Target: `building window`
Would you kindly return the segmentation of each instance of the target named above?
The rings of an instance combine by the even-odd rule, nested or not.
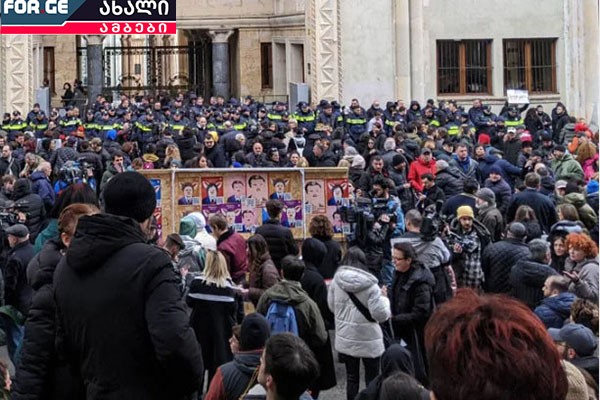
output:
[[[461,41],[447,40],[437,40],[437,70],[438,94],[447,95],[492,94],[491,61],[491,40],[465,40]]]
[[[272,43],[261,43],[261,85],[263,89],[273,89],[273,73],[272,50]]]
[[[55,94],[56,93],[55,88],[55,66],[54,47],[43,47],[43,71],[44,79],[47,79],[49,82],[50,93]]]
[[[550,39],[507,39],[503,41],[504,67],[504,89],[514,89],[527,90],[531,93],[557,93],[556,76],[556,39],[552,38]]]

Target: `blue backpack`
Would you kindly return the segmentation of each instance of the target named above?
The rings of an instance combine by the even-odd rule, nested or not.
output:
[[[271,335],[288,332],[298,336],[298,327],[294,308],[288,303],[276,300],[272,300],[267,312],[266,317],[270,325],[271,331]]]

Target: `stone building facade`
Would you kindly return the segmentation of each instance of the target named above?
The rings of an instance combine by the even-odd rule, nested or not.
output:
[[[507,88],[528,89],[532,103],[550,105],[562,100],[571,113],[597,120],[600,106],[600,18],[598,2],[594,0],[548,0],[541,3],[512,0],[456,0],[452,3],[442,0],[380,0],[373,2],[354,0],[182,0],[177,2],[178,35],[167,39],[154,38],[154,44],[177,46],[196,46],[195,59],[170,56],[164,75],[179,76],[166,81],[187,84],[202,95],[219,94],[241,97],[249,94],[267,101],[287,96],[290,82],[306,83],[309,87],[312,101],[338,99],[345,105],[355,96],[364,104],[395,99],[424,101],[429,98],[453,99],[467,105],[475,96],[498,108],[504,103]],[[0,109],[21,108],[32,101],[32,91],[49,72],[48,62],[49,48],[54,52],[54,85],[59,92],[64,83],[81,74],[76,49],[82,40],[75,37],[23,37],[0,36],[0,85]],[[134,72],[120,57],[113,82]],[[146,38],[118,38],[111,45],[126,45]],[[139,80],[145,72],[138,68]]]

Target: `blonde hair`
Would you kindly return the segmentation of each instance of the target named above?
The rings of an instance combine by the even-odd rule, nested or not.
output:
[[[229,272],[226,260],[224,256],[221,252],[213,250],[208,250],[206,254],[205,266],[203,274],[205,282],[214,284],[218,287],[226,287],[228,282],[231,278]]]
[[[341,159],[338,163],[338,167],[350,168],[351,166],[351,162],[345,159]]]
[[[296,165],[296,167],[301,168],[305,168],[309,167],[309,163],[307,159],[305,157],[301,157],[298,161]]]
[[[172,144],[171,144],[166,147],[165,152],[166,156],[171,160],[174,160],[181,161],[181,157],[179,149],[176,145]]]

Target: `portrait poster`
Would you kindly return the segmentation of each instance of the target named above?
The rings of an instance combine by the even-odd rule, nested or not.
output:
[[[282,225],[289,228],[303,228],[303,209],[301,200],[292,200],[290,201],[284,201],[284,208],[282,214]]]
[[[326,212],[325,205],[325,179],[307,179],[304,186],[305,196],[305,210],[306,214],[322,214]]]
[[[200,205],[200,196],[199,185],[197,180],[184,180],[178,182],[177,189],[177,203],[179,206],[183,206]]]
[[[229,204],[222,204],[218,207],[225,216],[227,220],[228,226],[233,227],[235,231],[239,232],[243,232],[242,222],[241,205],[242,204],[233,203]]]
[[[269,199],[284,201],[288,201],[292,200],[291,188],[289,177],[278,174],[281,176],[277,176],[277,174],[269,174]]]
[[[342,222],[342,217],[339,206],[327,206],[327,215],[333,226],[334,234],[350,234],[351,226],[347,223]]]
[[[217,214],[222,213],[221,209],[221,205],[213,204],[202,205],[202,214],[204,215],[206,222],[206,228],[208,232],[210,232],[209,221],[210,217]]]
[[[217,204],[223,204],[223,176],[215,176],[213,177],[201,177],[201,187],[202,205]]]
[[[249,208],[242,208],[241,213],[241,228],[240,232],[245,233],[249,233],[254,234],[255,230],[259,225],[259,218],[262,214],[261,209]]]
[[[235,204],[241,204],[245,202],[246,198],[246,180],[244,175],[225,174],[223,178],[224,182],[223,187],[224,197],[226,203]]]
[[[345,179],[327,179],[326,189],[327,203],[328,206],[335,206],[337,207],[348,206],[348,181]]]
[[[269,196],[268,190],[269,174],[262,172],[257,172],[255,173],[250,173],[246,174],[246,192],[247,194],[245,206],[249,208],[263,208]]]

